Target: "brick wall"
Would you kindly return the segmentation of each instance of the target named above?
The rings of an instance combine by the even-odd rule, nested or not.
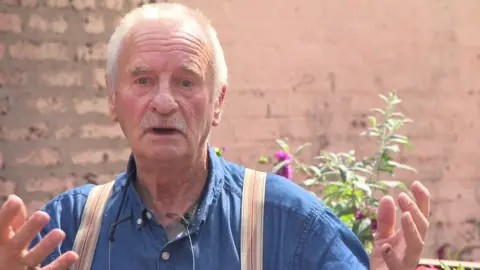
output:
[[[432,255],[434,248],[447,240],[458,246],[479,239],[463,221],[468,218],[480,217],[480,182],[477,164],[480,160],[478,133],[480,129],[478,122],[480,94],[480,36],[475,26],[480,25],[480,2],[471,0],[459,1],[352,1],[310,0],[288,1],[255,1],[251,0],[211,1],[183,1],[202,9],[212,20],[218,31],[225,50],[230,71],[231,85],[223,122],[214,132],[212,143],[227,147],[227,158],[252,166],[260,155],[275,149],[273,139],[287,136],[295,146],[308,140],[314,142],[315,150],[347,151],[354,148],[365,152],[364,141],[357,136],[368,108],[381,105],[376,95],[396,88],[404,101],[401,109],[416,122],[406,131],[413,139],[415,151],[405,154],[405,160],[419,170],[419,175],[406,175],[401,179],[408,183],[419,178],[433,192],[432,225],[426,255]],[[123,169],[129,152],[119,128],[108,120],[103,78],[106,55],[105,45],[121,13],[141,3],[137,0],[0,0],[0,122],[0,197],[14,192],[24,198],[32,212],[58,192],[89,182],[104,182]]]

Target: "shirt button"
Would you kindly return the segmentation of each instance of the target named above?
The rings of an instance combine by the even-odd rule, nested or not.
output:
[[[162,259],[164,260],[168,260],[170,256],[169,252],[163,252],[161,255]]]
[[[147,211],[146,214],[146,216],[149,220],[152,219],[152,214],[151,213]]]
[[[142,221],[143,222],[141,218],[138,218],[137,221],[137,225],[142,225]]]

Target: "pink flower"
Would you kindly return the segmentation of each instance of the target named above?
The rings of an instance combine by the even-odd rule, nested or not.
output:
[[[289,153],[282,150],[279,151],[275,153],[275,158],[277,158],[277,160],[281,162],[281,161],[290,160],[291,160],[291,155]]]
[[[276,172],[277,175],[280,175],[288,179],[292,179],[293,177],[293,170],[291,165],[290,163],[285,165]],[[291,156],[290,154],[286,152],[281,150],[281,151],[276,152],[274,156],[279,161],[277,162],[282,162],[287,160],[291,160]]]

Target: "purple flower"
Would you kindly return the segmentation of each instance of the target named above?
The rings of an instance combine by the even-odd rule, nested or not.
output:
[[[377,230],[377,221],[376,219],[372,219],[371,222],[371,227],[374,232]]]
[[[293,177],[293,172],[292,168],[290,164],[287,164],[278,171],[277,174],[282,176],[286,178],[291,180]]]
[[[276,174],[284,177],[288,179],[292,179],[293,177],[293,170],[291,165],[290,163],[285,165],[276,172]],[[287,160],[291,160],[291,155],[288,153],[282,150],[277,152],[274,155],[278,162],[282,162]]]
[[[359,210],[356,210],[355,212],[355,216],[357,220],[363,219],[365,217],[363,213]]]

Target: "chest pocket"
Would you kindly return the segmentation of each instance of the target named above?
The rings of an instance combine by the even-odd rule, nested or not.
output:
[[[246,168],[245,170],[242,194],[241,235],[241,270],[263,270],[263,243],[264,209],[266,178],[266,173]],[[114,180],[105,184],[95,186],[90,193],[86,203],[82,217],[80,226],[75,239],[73,250],[79,255],[79,259],[69,270],[89,270],[91,265],[97,243],[103,216],[104,208],[111,194]]]

